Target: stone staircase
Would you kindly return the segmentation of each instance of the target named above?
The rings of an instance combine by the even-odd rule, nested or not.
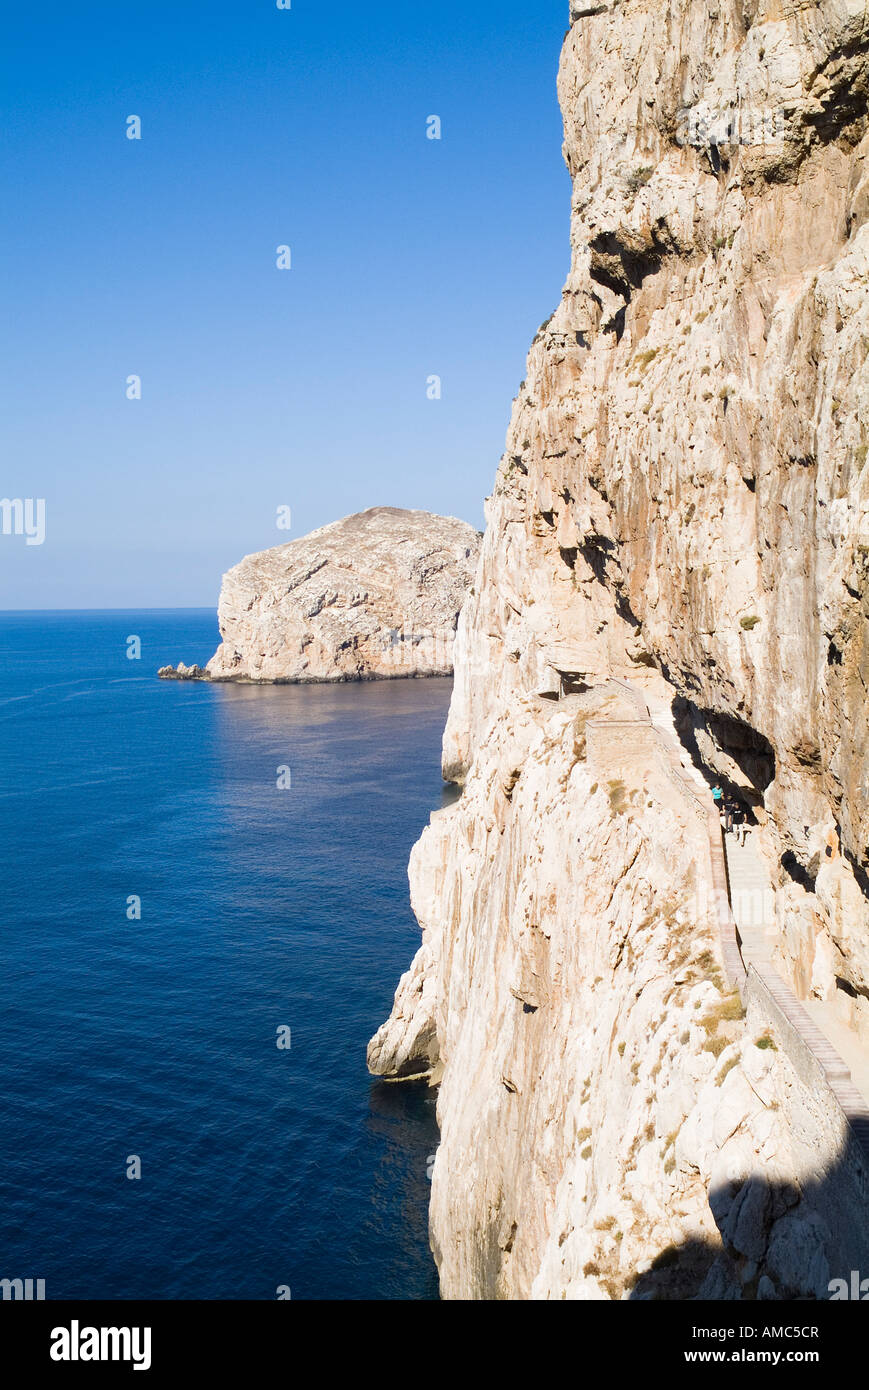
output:
[[[747,968],[753,965],[780,1012],[815,1058],[826,1080],[844,1101],[847,1097],[849,1114],[869,1109],[869,1059],[855,1034],[838,1018],[832,1004],[812,999],[799,1001],[775,966],[773,956],[777,934],[774,891],[768,870],[757,843],[757,830],[752,830],[742,846],[733,834],[724,836],[732,912],[738,928],[742,958]]]
[[[743,844],[738,842],[734,834],[725,835],[725,848],[728,872],[731,908],[739,933],[743,958],[747,966],[752,960],[771,964],[776,930],[774,890],[768,871],[756,843],[756,832],[751,831]]]
[[[717,812],[713,809],[709,784],[693,763],[676,730],[670,704],[646,689],[640,690],[630,680],[614,677],[610,682],[629,697],[640,720],[649,722],[658,738],[674,776],[691,802],[696,802],[707,815],[713,882],[722,900],[718,916],[726,974],[745,997],[750,992],[762,1000],[790,1045],[788,1051],[804,1078],[823,1080],[833,1093],[865,1159],[869,1158],[869,1056],[853,1032],[842,1023],[831,1004],[816,1000],[799,1001],[773,963],[777,933],[774,888],[758,842],[758,829],[751,829],[742,844],[733,833],[721,836]]]

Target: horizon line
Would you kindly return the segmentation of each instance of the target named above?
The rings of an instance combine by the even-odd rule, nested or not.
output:
[[[94,613],[149,612],[208,612],[218,616],[216,607],[195,605],[163,606],[126,605],[117,607],[76,607],[24,608],[0,609],[0,616],[48,613]]]

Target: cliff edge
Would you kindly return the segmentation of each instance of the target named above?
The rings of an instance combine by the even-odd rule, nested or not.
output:
[[[827,1098],[778,1037],[743,1007],[723,973],[707,856],[686,800],[661,773],[659,755],[620,696],[626,684],[648,701],[694,773],[723,786],[748,820],[774,894],[772,960],[797,997],[825,1004],[865,1049],[869,1039],[869,383],[869,13],[863,0],[722,5],[628,1],[572,9],[558,77],[572,185],[571,268],[559,307],[534,340],[494,487],[477,578],[459,621],[454,692],[444,744],[444,775],[465,785],[460,802],[436,815],[413,852],[409,878],[423,944],[368,1055],[376,1075],[426,1074],[440,1085],[441,1142],[434,1168],[430,1226],[445,1298],[825,1298],[829,1279],[868,1262],[865,1173],[826,1111]]]

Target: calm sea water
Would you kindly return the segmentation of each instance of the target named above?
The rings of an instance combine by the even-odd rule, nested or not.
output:
[[[47,1298],[272,1298],[287,1284],[294,1299],[433,1299],[438,1289],[427,1241],[427,1158],[437,1143],[433,1096],[423,1087],[388,1087],[372,1081],[365,1069],[365,1043],[389,1011],[394,987],[420,939],[408,902],[406,864],[410,846],[442,798],[438,751],[449,698],[449,681],[403,681],[336,687],[215,686],[157,681],[158,665],[208,659],[219,639],[211,612],[0,614],[0,825],[3,847],[0,1012],[0,1278],[45,1278]],[[142,660],[128,660],[126,638],[141,637]],[[141,920],[127,918],[130,896],[141,898]],[[131,1155],[141,1159],[141,1180],[126,1177]],[[277,789],[278,767],[290,768],[291,788]],[[281,1026],[291,1029],[289,1051],[275,1046]]]

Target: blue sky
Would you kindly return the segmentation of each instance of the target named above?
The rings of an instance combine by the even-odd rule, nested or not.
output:
[[[246,554],[373,504],[421,507],[481,524],[531,336],[557,303],[568,265],[569,180],[563,166],[555,82],[567,0],[356,4],[298,0],[285,12],[271,0],[149,0],[141,5],[48,3],[8,9],[0,67],[0,170],[3,182],[0,396],[1,496],[46,498],[46,541],[28,547],[22,536],[0,535],[0,608],[214,605],[223,571]],[[126,139],[126,119],[134,113],[142,120],[142,140]],[[443,140],[426,140],[426,117],[442,118]],[[276,529],[276,508],[292,507],[292,532]],[[292,247],[292,270],[276,269],[276,247]],[[142,379],[142,400],[125,398],[130,374]],[[441,376],[442,399],[428,400],[425,381]]]

